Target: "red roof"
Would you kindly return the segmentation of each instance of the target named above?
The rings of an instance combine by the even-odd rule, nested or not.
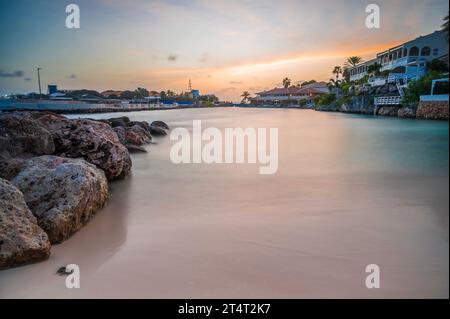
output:
[[[261,94],[268,95],[294,94],[301,94],[318,93],[316,94],[324,93],[328,93],[328,88],[325,82],[315,82],[317,83],[313,83],[300,87],[296,86],[292,86],[288,88],[276,88],[266,91],[256,93],[256,94],[261,95]]]

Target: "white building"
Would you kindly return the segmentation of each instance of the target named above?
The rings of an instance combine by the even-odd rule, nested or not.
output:
[[[425,36],[421,36],[417,38],[377,54],[377,58],[348,69],[351,81],[356,81],[367,75],[367,71],[368,65],[376,63],[381,65],[380,71],[391,71],[391,73],[405,76],[408,78],[417,78],[422,76],[426,70],[426,63],[449,54],[449,46],[446,31],[436,31]]]

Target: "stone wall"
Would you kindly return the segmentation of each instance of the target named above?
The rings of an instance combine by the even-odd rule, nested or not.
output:
[[[449,101],[420,101],[418,107],[417,114],[417,118],[421,119],[444,120],[449,120]]]

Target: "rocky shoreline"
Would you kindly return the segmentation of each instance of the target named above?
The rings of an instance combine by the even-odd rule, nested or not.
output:
[[[169,128],[164,122],[156,121],[151,123],[132,121],[127,117],[112,118],[105,120],[79,119],[69,119],[56,113],[31,111],[32,112],[8,112],[0,113],[0,269],[23,265],[47,259],[50,255],[51,245],[60,243],[69,238],[82,227],[106,204],[108,197],[108,181],[125,178],[131,172],[132,162],[129,152],[146,152],[144,145],[152,142],[152,137],[166,135]]]
[[[449,104],[445,101],[421,101],[416,107],[404,106],[398,105],[377,107],[367,101],[367,98],[363,97],[353,97],[351,103],[343,103],[338,109],[335,105],[330,107],[329,111],[333,111],[345,113],[350,113],[372,115],[385,116],[412,119],[449,120]]]

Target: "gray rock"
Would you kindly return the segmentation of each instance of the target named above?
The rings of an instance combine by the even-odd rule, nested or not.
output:
[[[40,156],[28,160],[23,170],[11,181],[24,195],[25,202],[36,217],[39,225],[48,235],[51,243],[58,243],[68,238],[85,224],[106,202],[108,195],[108,185],[103,171],[81,159],[71,159],[54,156]]]
[[[416,118],[416,113],[415,109],[408,107],[403,107],[398,110],[398,117],[401,118]]]
[[[168,125],[165,122],[161,121],[153,121],[150,126],[153,127],[159,127],[163,129],[169,130],[170,129]]]
[[[16,266],[39,261],[47,259],[50,254],[50,243],[47,234],[38,226],[37,221],[25,203],[23,195],[18,189],[9,182],[0,178],[0,269]]]
[[[151,143],[152,139],[151,132],[152,131],[144,129],[142,126],[138,125],[134,125],[131,127],[127,127],[125,130],[125,140],[126,144],[138,145],[138,146]]]
[[[0,113],[0,152],[4,154],[7,153],[12,157],[23,156],[30,156],[51,154],[55,151],[55,147],[52,136],[49,131],[40,125],[26,112],[14,112],[12,113]]]
[[[37,121],[43,126],[52,134],[56,149],[54,154],[62,157],[77,158],[81,157],[100,168],[104,170],[106,177],[110,180],[126,176],[130,171],[132,163],[128,151],[120,141],[115,131],[107,124],[97,121],[82,119],[71,120],[50,114],[46,114],[37,118]]]

